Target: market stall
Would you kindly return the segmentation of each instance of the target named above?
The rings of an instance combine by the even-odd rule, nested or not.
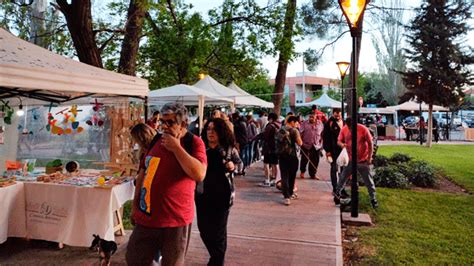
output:
[[[56,54],[20,39],[0,28],[1,49],[0,56],[0,170],[8,180],[13,180],[15,184],[0,189],[1,206],[0,213],[0,225],[8,224],[6,236],[26,236],[33,239],[43,239],[76,246],[89,246],[93,234],[98,234],[108,240],[113,240],[115,231],[123,232],[119,210],[123,203],[133,197],[132,173],[134,168],[132,144],[128,128],[141,120],[144,110],[142,102],[148,96],[148,82],[143,79],[116,73],[81,63]],[[66,170],[68,161],[72,162],[77,160],[81,162],[73,169]],[[12,161],[20,166],[6,170],[7,161]],[[107,171],[93,171],[87,169],[106,166]],[[46,162],[45,168],[34,167]]]

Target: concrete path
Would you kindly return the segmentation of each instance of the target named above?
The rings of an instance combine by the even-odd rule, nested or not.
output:
[[[329,182],[329,165],[321,160],[319,175],[323,181],[296,178],[299,198],[292,201],[290,207],[282,204],[283,197],[280,192],[273,188],[268,188],[257,186],[264,179],[262,163],[257,163],[250,169],[245,177],[237,177],[236,181],[237,191],[236,200],[230,214],[228,228],[228,246],[226,260],[226,265],[342,265],[341,229],[339,208],[335,207],[331,195],[332,188]],[[187,263],[191,265],[203,265],[207,263],[208,254],[200,238],[196,227],[194,227],[190,248],[187,258]]]
[[[290,206],[282,205],[282,194],[273,188],[266,188],[257,186],[263,179],[263,168],[261,163],[257,163],[250,169],[245,177],[236,177],[236,184],[237,188],[235,204],[232,208],[229,219],[228,230],[228,246],[225,265],[342,265],[340,210],[332,203],[331,188],[329,181],[329,167],[325,160],[321,160],[318,176],[322,177],[323,181],[297,178],[297,183],[299,199],[292,201]],[[14,239],[10,239],[0,246],[0,265],[99,265],[96,252],[90,251],[86,248],[70,247],[66,246],[63,250],[57,250],[57,246],[52,243]],[[206,265],[208,260],[208,254],[199,236],[196,224],[194,221],[189,251],[186,258],[186,265]],[[131,231],[127,231],[126,236],[116,238],[119,245],[118,251],[112,258],[112,265],[125,265],[125,255],[126,247]]]

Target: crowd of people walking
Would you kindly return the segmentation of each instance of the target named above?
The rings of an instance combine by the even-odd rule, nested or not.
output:
[[[277,114],[261,112],[258,119],[254,119],[252,114],[242,115],[237,111],[229,117],[218,109],[213,111],[200,130],[199,118],[188,125],[188,113],[186,107],[178,103],[171,103],[163,106],[160,112],[155,112],[151,120],[144,124],[138,124],[131,129],[131,136],[139,148],[139,171],[136,181],[136,188],[132,208],[132,222],[135,226],[128,244],[126,258],[128,264],[150,265],[154,259],[164,265],[183,265],[187,248],[189,244],[191,224],[194,216],[194,206],[196,206],[197,224],[201,238],[210,255],[208,265],[224,265],[227,242],[227,223],[234,197],[234,175],[245,175],[247,170],[254,162],[263,160],[264,181],[258,185],[265,187],[275,187],[281,189],[284,205],[290,205],[291,201],[299,197],[295,183],[299,168],[300,172],[299,177],[319,180],[318,171],[320,160],[324,155],[331,166],[330,175],[335,204],[339,204],[341,197],[347,196],[344,186],[350,174],[350,165],[343,169],[335,162],[344,147],[351,157],[350,118],[344,126],[339,109],[333,109],[332,115],[328,120],[325,115],[314,106],[306,121],[290,113],[285,119],[280,120]],[[358,169],[368,189],[372,205],[375,209],[378,205],[369,167],[373,154],[371,134],[365,126],[357,124],[358,136],[357,151]]]

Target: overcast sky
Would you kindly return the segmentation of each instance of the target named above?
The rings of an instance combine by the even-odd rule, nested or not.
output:
[[[347,35],[337,41],[333,48],[327,48],[323,57],[323,62],[315,71],[318,76],[330,78],[340,78],[335,62],[342,61],[350,61],[350,57],[352,46],[350,34],[345,34]],[[362,43],[360,59],[360,71],[365,72],[376,71],[378,68],[376,60],[375,51],[373,47],[370,33],[364,32]],[[224,1],[218,0],[183,0],[187,3],[193,4],[196,11],[206,15],[209,9],[219,6]],[[296,52],[302,52],[309,48],[318,49],[324,46],[327,41],[309,40],[310,39],[297,43],[296,48]],[[269,72],[270,77],[274,78],[276,74],[277,64],[277,58],[268,57],[262,60],[262,64]],[[297,72],[302,72],[304,67],[301,56],[288,66],[287,76],[295,76]],[[402,2],[406,1],[408,7],[418,7],[422,0],[403,0]],[[471,31],[469,35],[469,44],[474,48],[474,33]],[[366,19],[364,22],[364,31],[371,32],[371,26]],[[268,0],[257,0],[262,5],[266,4]],[[405,12],[408,19],[413,15]],[[301,3],[304,1],[297,1]]]

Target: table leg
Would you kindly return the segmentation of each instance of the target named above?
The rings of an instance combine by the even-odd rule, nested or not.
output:
[[[121,208],[115,211],[114,210],[114,215],[117,222],[117,225],[114,226],[114,231],[116,235],[121,235],[121,236],[125,235],[125,230],[124,230],[122,218],[123,208]]]

